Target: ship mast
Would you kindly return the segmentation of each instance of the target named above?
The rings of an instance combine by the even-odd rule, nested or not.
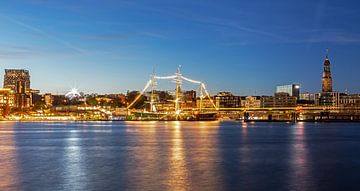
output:
[[[151,82],[151,89],[150,104],[150,111],[152,112],[156,112],[155,103],[155,82],[156,84],[155,79],[155,70],[153,70],[153,72]]]
[[[175,81],[176,85],[175,100],[175,112],[176,114],[180,114],[180,105],[181,89],[181,83],[182,81],[180,69],[181,65],[179,65],[178,70],[176,74],[176,78]]]

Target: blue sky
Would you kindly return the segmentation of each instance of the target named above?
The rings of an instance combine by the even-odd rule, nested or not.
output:
[[[116,93],[142,89],[155,67],[156,74],[165,75],[174,73],[178,65],[182,65],[183,74],[194,79],[206,82],[209,90],[214,93],[222,90],[231,91],[238,95],[259,94],[273,94],[276,85],[287,84],[294,82],[301,83],[303,91],[317,92],[321,90],[322,65],[327,47],[332,65],[334,90],[360,93],[360,65],[359,61],[360,41],[360,1],[339,1],[313,0],[297,1],[287,0],[268,1],[248,0],[219,1],[197,0],[165,1],[153,0],[149,1],[93,0],[22,0],[2,0],[0,4],[0,71],[2,76],[4,68],[24,68],[30,70],[33,89],[39,89],[43,92],[63,93],[75,86],[87,93]]]

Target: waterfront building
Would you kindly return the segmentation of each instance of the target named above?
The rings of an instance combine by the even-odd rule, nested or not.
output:
[[[246,108],[260,108],[261,106],[261,97],[259,96],[247,96],[242,99],[241,100],[241,107]]]
[[[28,70],[20,69],[5,69],[4,82],[4,83],[3,87],[11,89],[15,94],[15,102],[14,107],[19,108],[23,108],[30,107],[32,103],[32,93],[30,87],[30,77],[29,72]]]
[[[275,93],[274,98],[274,107],[295,107],[297,103],[297,97],[295,96],[291,96],[287,93]]]
[[[333,91],[332,82],[332,77],[330,67],[330,61],[328,55],[328,49],[327,51],[323,65],[322,84],[322,92],[318,94],[315,95],[315,105],[324,106],[339,106],[341,93]]]
[[[315,94],[307,92],[303,92],[305,93],[300,93],[299,98],[299,100],[310,101],[314,101],[315,99]]]
[[[269,108],[274,107],[274,97],[272,96],[261,96],[260,100],[261,102],[261,108]]]
[[[229,92],[220,92],[216,95],[215,95],[213,99],[215,104],[217,108],[239,108],[241,104],[241,101],[240,96],[236,96]]]
[[[300,93],[299,98],[297,102],[298,105],[301,106],[313,106],[315,102],[315,94],[307,92],[303,92],[305,93]]]
[[[30,90],[30,77],[29,72],[28,70],[20,69],[5,69],[4,82],[4,83],[3,87],[12,89],[15,93],[22,93]]]
[[[360,107],[360,94],[354,94],[350,95],[346,94],[342,94],[344,95],[340,95],[340,98],[339,105],[343,107]]]
[[[181,108],[195,108],[196,106],[196,91],[192,90],[187,91],[183,92],[183,102],[181,104]]]
[[[321,92],[323,93],[316,94],[315,97],[315,105],[324,106],[335,106],[333,107],[339,106],[340,102],[340,98],[341,94],[340,92]]]
[[[202,99],[201,99],[198,97],[196,102],[197,108],[203,109],[206,108],[214,108],[214,106],[211,100],[207,97],[206,97]]]
[[[328,57],[328,49],[326,55],[325,60],[323,66],[322,84],[322,93],[327,92],[332,92],[332,79],[330,67],[330,61]]]
[[[8,88],[0,88],[0,109],[1,115],[7,115],[9,112],[10,108],[14,107],[15,105],[15,96],[14,91]]]
[[[47,93],[42,96],[45,104],[47,106],[52,106],[53,104],[53,98],[51,94],[52,93]]]
[[[274,96],[261,96],[260,100],[261,102],[261,108],[282,107],[295,107],[297,104],[297,97],[293,96],[291,96],[287,93],[280,92],[282,93],[275,93]]]
[[[300,92],[300,85],[298,84],[290,84],[288,85],[281,85],[276,87],[276,93],[288,93],[290,97],[291,96],[294,96],[298,98],[299,98]]]

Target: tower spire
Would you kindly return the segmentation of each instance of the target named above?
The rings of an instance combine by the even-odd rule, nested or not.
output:
[[[326,56],[323,67],[322,85],[322,92],[332,92],[332,80],[330,68],[330,61],[328,57],[328,49],[326,49]]]
[[[328,57],[329,49],[326,49],[326,59],[328,59]]]

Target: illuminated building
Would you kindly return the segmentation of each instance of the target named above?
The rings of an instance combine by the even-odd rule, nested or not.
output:
[[[14,91],[8,88],[1,88],[0,91],[0,110],[2,115],[6,115],[9,112],[10,108],[14,107],[15,103],[15,96]]]
[[[196,91],[192,90],[188,91],[183,92],[183,100],[182,107],[185,108],[195,108],[196,106]]]
[[[229,92],[220,92],[216,95],[215,95],[213,99],[215,104],[217,108],[239,108],[241,105],[241,101],[240,96],[236,96]]]
[[[297,97],[293,96],[291,96],[287,93],[275,93],[274,96],[261,96],[260,101],[261,99],[261,106],[262,108],[277,107],[295,107],[297,104]]]
[[[318,94],[316,94],[315,99],[315,103],[316,105],[325,106],[338,106],[340,101],[340,93],[338,92],[333,92],[332,85],[332,78],[330,68],[330,62],[328,56],[328,51],[327,51],[325,59],[323,66],[322,83],[322,92]]]
[[[5,69],[4,82],[4,88],[8,88],[15,92],[15,107],[17,108],[21,108],[30,107],[31,105],[31,98],[32,100],[30,85],[30,77],[29,72],[28,70],[20,69]]]
[[[298,102],[298,105],[305,106],[310,106],[314,105],[315,99],[315,94],[307,92],[303,92],[305,93],[300,93],[299,98],[297,102]]]
[[[325,106],[339,106],[340,101],[340,97],[341,93],[339,92],[321,92],[323,93],[316,94],[315,97],[315,103],[316,105]]]
[[[265,108],[274,107],[274,97],[272,96],[261,96],[260,100],[261,102],[260,108],[261,106],[261,108]]]
[[[288,84],[290,85],[285,85],[277,86],[276,89],[276,93],[287,93],[291,96],[295,96],[295,97],[299,98],[300,92],[300,85],[298,84]]]
[[[327,51],[325,60],[323,66],[322,84],[322,92],[332,92],[332,78],[330,68],[330,62],[328,56],[328,51]]]
[[[29,72],[28,70],[20,69],[5,69],[4,82],[4,88],[8,88],[12,89],[15,93],[24,93],[30,90],[30,77]]]
[[[315,98],[316,104],[316,105],[325,106],[340,106],[345,107],[360,106],[360,94],[355,94],[349,95],[345,93],[337,92],[326,92],[322,93],[316,94],[316,100]]]
[[[340,96],[340,100],[339,102],[340,106],[347,107],[352,107],[354,106],[359,107],[360,105],[360,94],[355,94],[349,95],[345,94]]]
[[[204,98],[202,100],[199,98],[197,98],[197,102],[196,102],[197,104],[197,108],[203,109],[206,108],[214,108],[213,103],[208,97]]]
[[[274,107],[295,107],[297,103],[297,97],[295,96],[291,96],[287,93],[275,93],[274,100]]]
[[[246,108],[260,108],[261,106],[261,97],[259,96],[247,96],[242,99],[241,100],[241,107]]]
[[[53,98],[51,94],[49,93],[43,95],[43,99],[45,103],[46,106],[52,106],[53,102]]]
[[[307,92],[303,92],[305,93],[301,93],[299,96],[300,101],[301,100],[310,101],[314,101],[315,97],[315,95],[311,93]]]

